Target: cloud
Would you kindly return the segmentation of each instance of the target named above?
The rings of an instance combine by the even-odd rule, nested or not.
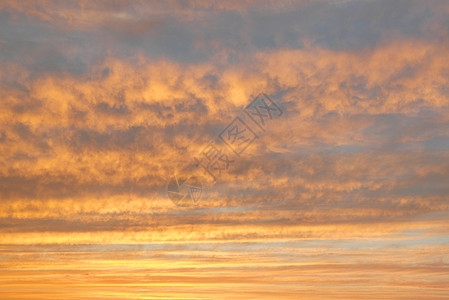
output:
[[[0,2],[0,226],[1,277],[5,284],[5,297],[82,298],[86,293],[103,297],[107,286],[110,298],[163,297],[246,298],[348,298],[362,295],[371,298],[436,298],[447,293],[447,231],[449,154],[447,4],[442,1],[336,1],[231,1],[225,2],[208,1],[90,2],[30,1],[20,6],[14,1]],[[233,154],[231,168],[213,185],[204,169],[194,166],[194,157],[199,155],[245,108],[262,91],[284,108],[282,116],[269,122],[264,132],[246,119],[259,136],[240,156]],[[165,192],[168,180],[173,174],[192,171],[204,181],[203,197],[195,207],[176,207]],[[53,295],[47,290],[52,283]]]

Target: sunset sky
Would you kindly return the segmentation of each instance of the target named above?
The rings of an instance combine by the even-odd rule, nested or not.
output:
[[[416,0],[214,1],[199,0],[139,1],[0,1],[0,299],[436,299],[449,299],[449,1]],[[213,181],[205,166],[197,161],[214,142],[230,162]],[[189,195],[178,204],[167,191],[175,178],[191,177],[202,190],[196,202]],[[229,148],[230,130],[243,125],[252,140],[239,151]],[[263,100],[267,107],[257,106],[265,118],[244,111]]]

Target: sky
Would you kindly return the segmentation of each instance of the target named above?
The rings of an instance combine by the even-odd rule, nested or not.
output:
[[[209,1],[202,0],[138,1],[20,1],[0,0],[0,299],[449,299],[449,2],[408,0],[262,1],[251,0]]]

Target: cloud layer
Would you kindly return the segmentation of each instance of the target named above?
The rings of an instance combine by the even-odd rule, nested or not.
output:
[[[29,1],[24,5],[4,0],[0,5],[0,245],[1,256],[0,289],[3,299],[83,299],[93,297],[112,299],[162,298],[315,299],[355,298],[374,299],[444,299],[448,297],[449,121],[448,5],[443,1],[286,1],[279,4],[269,1],[229,1],[225,3],[204,1],[92,2]],[[238,158],[216,183],[207,185],[197,206],[178,207],[166,196],[167,179],[180,170],[191,170],[196,156],[262,91],[282,107],[284,114],[267,125],[266,131]]]

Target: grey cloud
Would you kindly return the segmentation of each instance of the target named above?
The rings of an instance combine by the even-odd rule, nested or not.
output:
[[[154,196],[161,192],[161,187],[166,183],[162,178],[149,176],[141,178],[138,182],[134,180],[125,178],[118,184],[108,183],[93,181],[82,183],[79,182],[80,178],[70,175],[62,175],[42,174],[33,176],[20,176],[18,175],[0,176],[0,199],[3,201],[18,199],[32,199],[37,200],[60,199],[77,199],[89,196],[94,198],[100,196],[105,197],[119,195],[130,195],[131,192],[144,197]],[[113,176],[117,174],[103,174],[106,176]]]
[[[120,6],[109,12],[103,20],[86,27],[74,27],[60,20],[54,24],[29,18],[22,14],[16,14],[14,18],[6,11],[0,12],[0,40],[3,40],[1,58],[20,63],[32,72],[61,72],[66,71],[76,74],[86,74],[89,65],[97,64],[104,59],[105,53],[131,61],[135,54],[143,53],[156,59],[163,58],[183,62],[208,61],[222,51],[226,51],[228,63],[239,63],[247,54],[279,48],[301,49],[305,40],[329,49],[352,51],[372,47],[392,38],[411,38],[439,40],[444,33],[429,32],[429,24],[441,23],[441,18],[449,22],[439,10],[443,2],[434,1],[434,5],[425,5],[419,1],[352,1],[339,5],[323,2],[318,2],[273,12],[265,10],[227,11],[216,12],[212,10],[204,10],[199,13],[192,13],[189,19],[179,18],[176,11],[172,13],[141,15],[139,8],[151,12],[145,5]],[[125,14],[126,18],[118,17],[117,12]]]

